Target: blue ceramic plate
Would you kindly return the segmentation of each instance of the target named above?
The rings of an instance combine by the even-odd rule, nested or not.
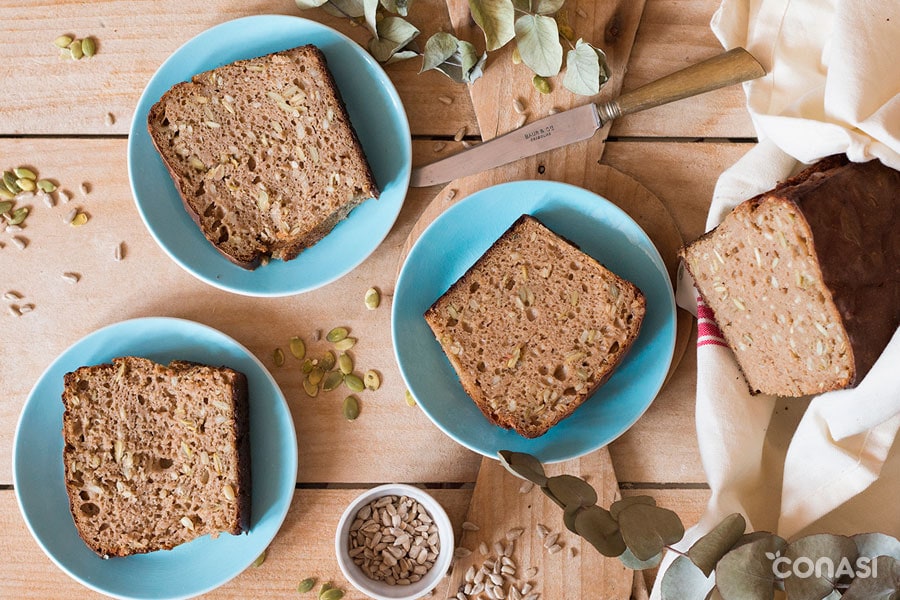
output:
[[[117,598],[160,599],[185,598],[204,593],[230,580],[248,567],[269,544],[283,522],[293,496],[297,469],[297,443],[291,415],[277,384],[258,359],[232,339],[211,328],[190,321],[168,318],[143,318],[118,323],[93,332],[62,353],[41,376],[29,396],[20,417],[15,436],[13,454],[13,480],[19,507],[33,536],[48,556],[65,572],[88,588]],[[91,551],[78,536],[69,509],[64,482],[62,424],[63,405],[61,400],[64,374],[81,366],[100,364],[122,355],[137,355],[165,364],[174,358],[230,367],[244,373],[248,378],[250,402],[252,500],[250,533],[238,536],[223,534],[213,541],[208,535],[168,551],[104,560]]]
[[[393,304],[392,334],[395,351],[403,378],[423,410],[439,428],[465,447],[494,459],[500,449],[532,453],[545,463],[572,459],[600,448],[626,431],[647,409],[662,386],[672,357],[676,330],[675,306],[671,284],[661,257],[643,230],[619,208],[589,191],[557,182],[524,181],[499,185],[475,193],[449,208],[426,229],[410,252],[398,278]],[[489,423],[466,393],[422,314],[488,249],[520,215],[528,213],[539,219],[551,229],[570,240],[615,273],[635,283],[647,297],[647,312],[637,341],[607,383],[571,415],[538,439],[527,439]]]
[[[374,59],[351,39],[321,24],[296,17],[268,15],[236,19],[207,30],[183,45],[160,67],[141,96],[134,115],[128,146],[128,166],[132,191],[139,211],[152,236],[174,261],[201,280],[221,289],[252,296],[285,296],[315,289],[344,275],[368,257],[388,234],[401,208],[407,190],[411,166],[411,137],[406,115],[394,86]],[[172,85],[190,79],[193,75],[238,60],[259,56],[311,43],[323,50],[381,192],[379,199],[362,203],[325,238],[290,262],[275,261],[252,272],[238,267],[214,249],[188,215],[170,177],[152,143],[147,128],[147,112]]]

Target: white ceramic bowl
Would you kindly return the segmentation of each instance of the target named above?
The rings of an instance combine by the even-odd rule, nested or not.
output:
[[[335,539],[335,549],[339,565],[345,577],[359,591],[376,600],[412,600],[425,595],[435,587],[449,569],[453,557],[454,547],[454,537],[452,524],[442,506],[430,495],[422,489],[402,484],[386,484],[366,491],[353,500],[343,513],[337,527]],[[373,500],[388,495],[406,496],[415,500],[425,508],[437,526],[440,543],[440,551],[432,568],[417,582],[406,585],[392,585],[369,578],[353,561],[349,555],[349,529],[360,509]]]

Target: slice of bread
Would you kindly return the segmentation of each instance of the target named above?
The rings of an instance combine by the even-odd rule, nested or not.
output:
[[[851,163],[844,156],[833,156],[818,162],[772,190],[739,204],[717,227],[680,251],[703,300],[711,309],[726,341],[732,349],[752,392],[786,396],[800,396],[853,386],[863,378],[890,340],[900,321],[900,173],[877,162]]]
[[[246,377],[238,371],[179,361],[163,366],[141,357],[121,357],[108,364],[83,367],[65,375],[62,398],[65,409],[63,421],[65,481],[76,530],[88,546],[101,556],[123,556],[170,548],[204,535],[226,532],[236,535],[249,530],[251,497],[248,396]]]
[[[637,338],[645,312],[645,299],[638,287],[616,275],[532,216],[523,215],[490,247],[478,261],[435,302],[424,315],[469,396],[491,422],[528,438],[541,436],[562,419],[570,415],[607,380]]]
[[[324,57],[317,47],[308,45],[281,52],[228,64],[171,87],[149,111],[147,129],[188,211],[207,239],[223,254],[237,264],[251,270],[270,257],[289,261],[324,237],[362,201],[379,196],[376,183]]]

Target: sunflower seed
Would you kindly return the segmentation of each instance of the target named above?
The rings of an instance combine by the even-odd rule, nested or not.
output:
[[[91,189],[90,183],[86,182],[82,182],[79,187],[79,190],[82,196],[86,196],[90,193]]]
[[[192,532],[194,529],[194,523],[189,517],[185,516],[180,519],[180,523],[187,529],[191,530]]]
[[[524,494],[529,492],[533,489],[534,485],[534,483],[530,481],[525,481],[520,485],[519,489],[519,493],[523,493]]]
[[[25,314],[33,311],[35,307],[34,304],[28,303],[27,303],[18,308],[21,314]]]
[[[454,557],[459,559],[468,557],[472,553],[470,549],[461,546],[454,549]]]
[[[441,95],[443,96],[438,96],[438,100],[442,103],[446,105],[450,105],[454,101],[450,97]]]
[[[538,523],[536,526],[536,531],[539,537],[542,538],[546,537],[549,532],[549,531],[545,525]]]
[[[554,545],[555,545],[559,535],[558,533],[553,533],[546,536],[543,543],[544,548],[549,548]]]
[[[433,144],[432,149],[435,153],[439,152],[445,149],[447,143],[439,141]]]
[[[466,133],[466,126],[463,126],[458,129],[453,138],[455,142],[461,142],[464,137]]]
[[[41,199],[44,204],[47,208],[52,208],[55,206],[55,202],[52,196],[48,193],[45,192],[40,194]]]
[[[533,578],[537,575],[538,571],[539,570],[535,567],[529,567],[524,573],[524,574],[527,579],[531,579]],[[523,591],[524,593],[524,588]]]
[[[124,246],[124,242],[121,242],[115,246],[114,253],[114,260],[118,262],[124,258],[125,250]]]
[[[14,246],[15,246],[20,250],[24,250],[28,244],[28,240],[21,236],[14,236],[11,240]]]
[[[554,544],[547,549],[549,553],[554,554],[562,550],[562,546],[559,544]]]
[[[525,112],[525,108],[524,105],[520,99],[516,98],[513,102],[513,107],[516,113],[521,114]]]
[[[486,556],[489,554],[489,549],[487,545],[483,540],[479,545],[479,551],[481,555]]]
[[[77,209],[71,209],[63,218],[63,222],[66,224],[71,224],[74,220],[78,213]]]
[[[23,297],[20,294],[14,291],[10,290],[10,291],[5,292],[3,296],[4,300],[11,301],[19,300]]]
[[[115,117],[113,113],[110,112],[106,114],[105,118],[105,122],[106,126],[110,126],[114,125],[115,121]]]
[[[65,272],[61,274],[62,279],[71,284],[77,283],[80,279],[80,274],[73,272]]]
[[[505,538],[509,541],[513,541],[517,539],[524,533],[524,529],[520,527],[511,529],[507,533]]]
[[[9,234],[21,232],[23,230],[22,226],[18,225],[10,225],[5,228],[6,233],[11,233]]]
[[[71,194],[68,191],[64,190],[59,190],[58,193],[59,200],[64,204],[69,202],[71,198]]]
[[[462,524],[462,528],[463,530],[472,531],[477,531],[480,529],[477,525],[473,523],[468,521],[464,521]]]
[[[523,127],[527,120],[527,114],[520,114],[518,118],[517,117],[516,128],[518,128]]]
[[[7,308],[8,312],[13,316],[17,316],[15,317],[21,316],[21,311],[18,305],[13,304],[9,304]]]

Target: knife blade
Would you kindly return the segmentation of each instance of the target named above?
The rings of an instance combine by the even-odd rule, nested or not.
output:
[[[597,104],[591,103],[546,117],[458,153],[412,170],[410,182],[411,187],[426,187],[477,173],[537,154],[590,138],[607,122],[618,117],[763,76],[767,72],[752,55],[743,48],[735,48],[726,52],[666,76],[620,96],[614,100]]]

